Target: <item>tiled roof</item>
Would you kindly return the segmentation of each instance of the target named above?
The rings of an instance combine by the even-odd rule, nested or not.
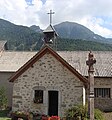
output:
[[[53,27],[54,26],[49,25],[43,32],[54,32],[55,31]]]
[[[54,32],[57,37],[58,35],[56,31],[52,25],[49,25],[43,32],[43,33]]]
[[[96,64],[94,66],[95,70],[94,68],[95,72],[95,76],[108,77],[112,77],[112,52],[110,51],[93,51],[94,55],[96,59]],[[82,74],[82,75],[87,76],[88,76],[88,66],[86,64],[86,60],[88,59],[88,55],[89,51],[75,51],[71,52],[67,51],[68,52],[59,52],[60,55],[63,56],[64,59]]]
[[[1,53],[0,58],[0,71],[7,71],[14,72],[16,71],[21,67],[37,53],[38,52],[10,52],[4,51],[6,52]],[[85,76],[88,76],[88,66],[86,65],[86,61],[88,58],[88,53],[90,52],[86,51],[70,51],[72,52],[66,51],[58,51],[58,54],[62,57],[73,67],[80,73]],[[95,69],[95,76],[104,77],[112,77],[112,52],[110,51],[93,51],[94,55],[96,59],[96,64],[94,65]]]
[[[16,71],[21,67],[29,60],[38,52],[11,52],[5,51],[1,53],[0,54],[0,71],[3,72],[1,71],[11,72],[15,72]]]
[[[50,54],[59,62],[70,71],[81,80],[84,84],[85,85],[89,84],[88,83],[88,80],[84,77],[78,72],[77,71],[76,69],[75,69],[69,64],[60,56],[56,53],[58,52],[56,52],[47,45],[45,45],[37,54],[32,57],[34,58],[32,58],[26,63],[17,71],[16,71],[14,75],[10,78],[9,79],[10,82],[14,82],[18,77],[28,69],[30,68],[28,67],[34,66],[32,65],[36,62],[42,57],[46,54],[48,54],[46,53]]]

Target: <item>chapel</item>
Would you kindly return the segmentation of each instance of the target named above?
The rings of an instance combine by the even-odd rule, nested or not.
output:
[[[65,111],[69,108],[76,104],[81,104],[85,105],[87,101],[87,87],[89,83],[88,78],[88,68],[86,64],[86,59],[87,61],[89,51],[57,51],[55,46],[56,42],[56,38],[58,35],[52,25],[49,25],[46,30],[43,31],[44,35],[45,35],[44,40],[44,44],[40,50],[36,52],[23,52],[25,51],[17,52],[13,51],[13,52],[6,50],[1,50],[0,61],[0,86],[4,86],[6,88],[6,92],[8,100],[8,106],[12,108],[13,111],[22,110],[27,110],[29,111],[43,113],[47,115],[55,115],[64,116]],[[104,111],[111,111],[112,109],[112,71],[112,62],[111,64],[112,52],[110,51],[94,51],[95,59],[96,57],[97,62],[94,67],[95,73],[94,71],[95,81],[94,89],[95,93],[95,103],[94,101],[95,108],[98,108]]]

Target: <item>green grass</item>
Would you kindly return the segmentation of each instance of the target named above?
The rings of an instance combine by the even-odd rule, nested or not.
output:
[[[0,117],[0,120],[11,120],[11,118],[4,117]]]

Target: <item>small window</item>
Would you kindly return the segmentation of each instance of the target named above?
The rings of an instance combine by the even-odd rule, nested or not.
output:
[[[95,97],[98,98],[98,97],[105,98],[110,98],[110,88],[95,88],[94,91],[95,89],[94,94],[95,92]]]
[[[43,90],[35,90],[34,93],[34,103],[43,103]]]

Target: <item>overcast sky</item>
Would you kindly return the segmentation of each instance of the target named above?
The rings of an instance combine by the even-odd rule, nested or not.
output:
[[[69,21],[78,23],[83,25],[87,27],[95,33],[101,35],[105,37],[111,37],[112,39],[112,0],[0,0],[0,18],[10,21],[15,24],[20,25],[30,26],[35,24],[35,25],[39,26],[43,29],[45,29],[49,24],[49,17],[47,13],[52,9],[55,13],[53,16],[53,23],[54,25],[65,21]]]

